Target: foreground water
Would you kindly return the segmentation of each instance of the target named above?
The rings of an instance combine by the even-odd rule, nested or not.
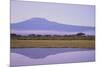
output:
[[[60,63],[65,63],[80,62],[84,62],[95,61],[95,50],[93,49],[77,48],[13,48],[15,49],[11,49],[11,65],[14,66],[30,65],[45,64]]]

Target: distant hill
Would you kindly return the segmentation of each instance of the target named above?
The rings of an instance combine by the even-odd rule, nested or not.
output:
[[[70,25],[57,23],[57,22],[50,21],[46,19],[42,18],[32,18],[28,20],[27,20],[17,23],[11,23],[11,32],[14,32],[20,34],[18,33],[22,34],[20,33],[26,34],[28,33],[29,34],[35,33],[40,34],[44,34],[42,33],[47,34],[73,34],[79,32],[83,32],[90,35],[94,35],[95,33],[95,28],[93,27],[79,26]]]

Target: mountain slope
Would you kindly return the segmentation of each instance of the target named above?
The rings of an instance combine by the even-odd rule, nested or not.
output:
[[[64,32],[69,32],[67,33],[72,32],[88,32],[92,34],[94,33],[95,29],[94,27],[90,27],[80,26],[69,25],[56,23],[56,22],[49,21],[45,19],[41,18],[31,18],[31,19],[17,23],[12,23],[11,26],[11,31],[37,31],[35,30],[39,31],[37,30],[42,31],[53,31]],[[55,33],[56,33],[57,32],[55,32]]]

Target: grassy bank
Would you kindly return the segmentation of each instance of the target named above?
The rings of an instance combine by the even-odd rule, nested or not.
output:
[[[64,47],[73,48],[95,48],[95,40],[11,40],[11,48],[57,48],[61,47],[60,48],[62,47],[66,48]]]

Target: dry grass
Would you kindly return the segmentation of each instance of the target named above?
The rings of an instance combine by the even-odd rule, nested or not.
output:
[[[75,48],[95,48],[95,40],[11,40],[11,48],[48,48],[46,47],[51,48],[57,48],[62,47]]]

